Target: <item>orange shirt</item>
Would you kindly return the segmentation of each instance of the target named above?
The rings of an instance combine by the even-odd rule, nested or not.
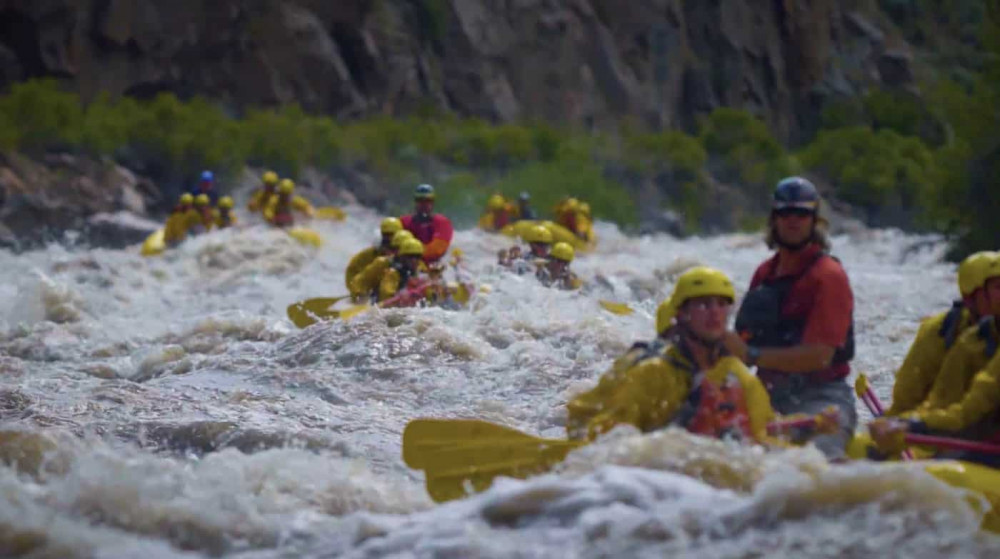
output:
[[[796,253],[789,269],[781,276],[776,276],[780,252],[776,254],[758,267],[751,281],[751,290],[767,279],[774,279],[801,274],[805,268],[810,267],[793,285],[783,303],[782,316],[789,319],[806,320],[801,343],[824,345],[837,348],[845,345],[852,321],[853,305],[853,295],[847,275],[840,263],[832,257],[825,256],[812,263],[822,249],[817,245],[813,244]],[[848,363],[833,365],[824,377],[833,379],[847,376],[851,370]]]

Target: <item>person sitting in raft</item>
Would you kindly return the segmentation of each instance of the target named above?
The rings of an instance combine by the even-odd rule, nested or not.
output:
[[[177,246],[186,239],[188,232],[188,212],[193,210],[194,197],[189,193],[184,193],[179,198],[178,204],[175,205],[167,219],[164,229],[164,242],[166,246],[172,248]]]
[[[499,194],[493,194],[489,199],[487,203],[487,211],[479,218],[478,227],[486,231],[495,232],[499,232],[506,226],[514,221],[513,218],[514,211],[512,206]]]
[[[416,305],[427,296],[427,282],[421,280],[418,275],[422,265],[425,247],[417,238],[403,241],[392,264],[383,276],[379,286],[379,295],[380,305],[384,307],[407,307]]]
[[[392,247],[392,241],[396,233],[402,230],[402,223],[397,217],[385,217],[380,224],[380,243],[375,246],[367,247],[353,256],[345,269],[345,284],[350,291],[351,280],[377,258],[383,256],[392,256],[395,252]]]
[[[575,290],[583,287],[583,281],[568,268],[575,256],[575,251],[568,243],[560,242],[554,245],[549,256],[549,260],[536,271],[536,277],[547,287],[554,287],[565,290]]]
[[[957,281],[961,298],[953,303],[950,309],[923,320],[904,361],[896,373],[891,405],[885,415],[896,417],[915,411],[927,400],[947,356],[955,346],[961,334],[979,322],[983,316],[990,314],[989,301],[985,295],[983,272],[993,254],[989,252],[978,252],[964,259],[958,267]]]
[[[203,232],[208,232],[215,226],[215,211],[211,204],[211,198],[206,194],[200,194],[195,197],[195,208],[197,209],[199,216],[199,222]]]
[[[414,196],[415,206],[414,213],[400,217],[404,228],[412,233],[425,247],[424,261],[429,264],[441,259],[446,253],[450,245],[453,235],[453,227],[450,220],[446,216],[433,212],[435,200],[435,190],[430,184],[421,184],[416,187]]]
[[[498,252],[498,264],[511,270],[520,275],[529,271],[539,263],[543,264],[549,260],[553,239],[551,231],[543,225],[536,225],[529,228],[523,233],[522,237],[529,245],[528,251],[523,251],[518,245]]]
[[[248,202],[247,209],[251,212],[261,212],[270,205],[271,198],[275,195],[279,180],[278,174],[270,170],[263,173],[261,179],[263,184],[262,188],[255,191]]]
[[[530,207],[530,194],[527,192],[520,192],[518,199],[518,204],[514,213],[513,219],[514,221],[527,220],[537,220],[538,218],[536,212]]]
[[[352,298],[356,303],[368,298],[373,302],[378,302],[380,295],[379,287],[385,274],[391,267],[400,248],[405,241],[414,238],[411,232],[404,230],[399,230],[393,234],[390,244],[390,252],[376,257],[360,271],[353,275],[347,285]]]
[[[232,227],[236,224],[236,217],[233,210],[234,206],[234,200],[229,196],[224,196],[219,199],[218,205],[214,213],[215,226],[220,229]]]
[[[295,183],[290,179],[281,179],[278,186],[277,195],[271,197],[268,205],[263,212],[265,219],[269,222],[280,227],[287,227],[294,223],[294,217],[292,212],[298,212],[303,217],[309,218],[313,217],[315,210],[309,202],[300,196],[294,195]],[[275,223],[275,216],[279,213],[283,213],[282,217],[278,218],[279,222],[284,224]]]
[[[575,439],[593,439],[621,424],[631,424],[646,433],[674,425],[699,435],[773,446],[788,446],[785,442],[768,434],[767,424],[776,418],[766,389],[738,358],[728,355],[722,342],[735,296],[733,284],[723,272],[709,267],[697,267],[688,270],[679,276],[671,297],[658,307],[656,322],[657,337],[651,342],[636,344],[603,375],[595,388],[572,399],[568,404],[567,435]],[[813,433],[836,428],[836,409],[828,409],[813,417]]]

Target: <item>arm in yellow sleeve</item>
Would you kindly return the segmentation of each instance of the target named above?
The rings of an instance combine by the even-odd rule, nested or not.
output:
[[[301,213],[310,218],[314,216],[315,211],[311,203],[301,196],[293,196],[291,203],[292,209]]]
[[[395,269],[389,268],[382,277],[382,278],[379,284],[379,301],[384,301],[396,295],[401,287],[400,285],[401,279],[399,272]]]
[[[361,251],[352,257],[345,270],[345,286],[351,290],[350,284],[353,278],[373,262],[377,255],[377,249],[374,247],[370,247]]]
[[[363,296],[371,293],[380,287],[380,283],[390,265],[389,259],[385,257],[379,257],[374,260],[352,278],[349,284],[349,290],[352,296]]]
[[[247,205],[247,209],[252,212],[255,212],[261,210],[262,202],[265,192],[264,190],[256,190],[252,195]]]
[[[979,338],[975,327],[971,327],[961,334],[955,345],[947,354],[929,395],[922,408],[926,410],[945,408],[961,400],[972,378],[979,370],[979,362],[983,360],[985,345]]]
[[[478,228],[488,231],[494,231],[493,220],[493,216],[491,212],[486,212],[479,217],[478,224]]]
[[[886,415],[897,416],[915,409],[928,397],[945,359],[946,352],[945,341],[938,333],[947,313],[942,313],[923,321],[902,365],[896,373],[891,405]]]
[[[587,436],[592,439],[620,424],[631,424],[643,431],[648,431],[666,426],[674,417],[687,397],[690,390],[691,378],[689,373],[678,369],[668,364],[664,359],[658,357],[645,360],[628,370],[618,384],[616,389],[606,396],[602,410],[587,422]]]
[[[976,375],[971,386],[961,401],[944,408],[927,411],[918,416],[932,429],[947,431],[960,431],[970,427],[985,419],[993,412],[1000,408],[1000,359],[994,359],[989,367]]]
[[[739,362],[739,366],[731,365],[730,370],[736,374],[744,391],[752,436],[758,443],[776,446],[788,446],[785,442],[774,437],[769,436],[767,430],[768,424],[774,420],[775,414],[766,388],[760,380],[746,369],[745,365]]]

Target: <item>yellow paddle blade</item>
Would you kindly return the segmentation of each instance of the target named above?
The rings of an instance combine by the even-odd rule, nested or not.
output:
[[[602,308],[617,315],[630,315],[635,311],[625,303],[618,303],[604,300],[600,300],[599,303]]]
[[[320,219],[342,221],[346,219],[347,215],[342,209],[335,207],[320,207],[315,210],[313,217],[316,219]]]
[[[859,399],[863,397],[867,392],[869,387],[869,382],[866,375],[862,373],[858,375],[858,376],[854,384],[854,388],[856,395]]]
[[[553,465],[562,461],[570,451],[587,443],[583,441],[538,438],[513,429],[479,420],[445,419],[417,419],[408,424],[403,435],[403,460],[409,467],[424,470],[428,493],[437,502],[463,497],[468,493],[467,488],[477,492],[488,488],[494,478],[501,476],[521,478],[548,470]]]
[[[165,232],[164,229],[158,229],[147,237],[142,246],[140,252],[142,256],[152,256],[162,253],[166,249],[164,236]]]
[[[304,228],[293,228],[286,231],[289,235],[301,243],[318,247],[322,246],[322,239],[316,231]]]
[[[299,328],[304,328],[314,323],[320,319],[332,317],[334,312],[328,308],[342,300],[350,298],[350,295],[346,295],[332,298],[314,298],[292,304],[287,307],[287,314],[290,320]]]
[[[331,311],[331,318],[338,318],[346,321],[360,314],[373,308],[371,305],[364,304],[362,305],[358,305],[339,311]]]

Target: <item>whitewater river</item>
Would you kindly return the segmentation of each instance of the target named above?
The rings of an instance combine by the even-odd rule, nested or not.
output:
[[[625,428],[571,457],[559,471],[527,481],[504,480],[485,494],[439,506],[426,497],[421,473],[408,470],[400,458],[401,433],[408,420],[419,417],[475,417],[550,437],[563,436],[564,404],[572,394],[591,387],[610,362],[634,341],[652,337],[655,305],[670,292],[676,273],[695,263],[713,264],[731,274],[742,294],[754,268],[768,254],[759,237],[746,235],[684,240],[663,236],[632,238],[600,225],[600,250],[578,258],[573,267],[592,284],[584,293],[557,292],[494,269],[495,252],[510,240],[473,231],[458,232],[454,244],[465,250],[471,276],[493,288],[463,313],[437,309],[381,311],[298,330],[285,318],[286,305],[307,298],[342,294],[344,266],[352,254],[373,241],[379,217],[352,207],[349,222],[314,224],[328,243],[317,252],[261,226],[200,237],[159,258],[141,258],[137,250],[68,250],[57,247],[20,255],[0,251],[0,557],[231,557],[235,558],[432,557],[997,557],[1000,539],[977,532],[978,518],[959,493],[912,466],[859,464],[830,467],[813,448],[772,453],[697,439],[673,430],[643,437]],[[856,292],[857,369],[869,372],[884,400],[920,317],[944,309],[955,292],[953,265],[939,263],[944,247],[893,231],[872,231],[834,240]],[[598,299],[626,301],[639,311],[624,318],[601,310]]]

